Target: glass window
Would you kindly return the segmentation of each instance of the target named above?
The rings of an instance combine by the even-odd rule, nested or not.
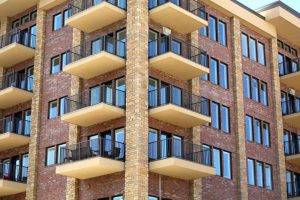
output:
[[[254,170],[255,169],[254,166],[254,160],[250,159],[247,159],[247,176],[248,184],[253,185],[255,185]]]
[[[66,52],[62,54],[62,68],[63,68],[68,64],[70,63],[70,54]]]
[[[264,122],[263,125],[263,142],[264,146],[269,147],[270,147],[270,128],[268,123]]]
[[[172,52],[176,54],[181,55],[181,42],[177,41],[173,39],[171,42],[171,46]]]
[[[220,44],[226,46],[227,44],[227,38],[226,27],[226,23],[222,22],[223,21],[218,21],[218,39]]]
[[[24,135],[30,135],[31,131],[31,110],[26,110],[24,113]]]
[[[123,200],[123,196],[116,196],[111,199],[115,200]]]
[[[53,146],[54,147],[49,147],[47,148],[46,163],[47,166],[55,164],[55,147]]]
[[[215,169],[216,175],[222,176],[221,175],[221,164],[220,155],[221,157],[220,151],[219,149],[215,149],[214,147],[213,152],[213,165]]]
[[[124,29],[122,30],[117,32],[117,55],[121,57],[125,57],[126,51],[126,29]]]
[[[242,48],[242,55],[246,57],[250,56],[249,55],[248,48],[248,36],[246,34],[242,34],[241,38]]]
[[[62,144],[58,145],[57,159],[57,163],[63,163],[67,152],[66,151],[66,144]]]
[[[259,143],[259,144],[263,143],[261,141],[261,121],[257,119],[254,119],[254,138],[255,142]]]
[[[22,25],[30,21],[30,15],[29,14],[24,16],[21,18],[21,23]]]
[[[101,90],[100,86],[96,86],[91,88],[90,89],[90,105],[95,105],[99,103],[100,103],[100,94]]]
[[[150,107],[154,107],[157,106],[158,98],[158,81],[154,79],[150,78],[149,79],[149,84],[148,88],[149,92],[148,96],[149,100],[149,105]]]
[[[99,38],[99,39],[92,41],[91,49],[92,47],[91,52],[92,55],[100,52],[101,50],[102,52],[102,38]]]
[[[263,164],[261,162],[257,161],[256,164],[256,185],[260,187],[263,187]]]
[[[33,11],[31,14],[31,20],[35,20],[37,16],[37,11]]]
[[[231,179],[231,154],[229,152],[223,151],[223,176],[226,178]]]
[[[252,121],[252,117],[247,115],[246,114],[245,121],[245,127],[246,131],[245,129],[246,137],[247,141],[253,141],[253,132]]]
[[[251,81],[252,93],[252,99],[256,101],[259,101],[259,90],[258,86],[259,88],[259,83],[258,79],[252,77]]]
[[[60,72],[61,68],[60,67],[60,56],[55,56],[57,57],[53,57],[51,60],[51,74],[55,74]]]
[[[180,88],[173,86],[172,89],[172,103],[180,106],[181,104],[182,92]]]
[[[210,16],[209,19],[209,38],[212,40],[217,41],[217,21],[215,17]]]
[[[268,104],[268,99],[267,84],[265,82],[261,82],[260,85],[260,101],[263,105],[267,106]]]
[[[199,29],[199,31],[201,36],[207,37],[208,35],[208,27],[206,26],[202,27]]]
[[[26,181],[28,176],[29,159],[29,155],[27,154],[23,154],[22,157],[22,181]]]
[[[219,72],[220,76],[220,86],[225,89],[228,89],[228,66],[226,64],[222,63],[220,63],[220,74]]]
[[[265,174],[264,172],[265,176],[265,187],[270,190],[272,190],[273,183],[272,182],[272,169],[270,165],[266,164],[265,165]]]
[[[250,37],[249,42],[249,56],[251,60],[257,61],[257,57],[256,50],[257,49],[256,46],[256,40]]]
[[[121,78],[116,80],[116,105],[119,106],[124,106],[125,104],[125,90],[126,92],[125,78]]]
[[[210,60],[210,72],[209,76],[210,78],[210,82],[214,84],[218,84],[218,61],[212,58]]]
[[[244,96],[247,98],[251,98],[251,91],[250,84],[251,86],[250,80],[250,76],[246,74],[244,74],[243,77],[243,86]]]
[[[62,15],[63,14],[59,13],[53,16],[53,30],[57,30],[61,28],[62,28],[63,24]]]
[[[63,24],[64,27],[66,25],[66,21],[71,15],[71,9],[67,9],[69,10],[65,10],[63,13],[64,17]]]
[[[219,123],[220,125],[219,119],[220,115],[219,117],[219,108],[221,106],[217,103],[216,102],[212,102],[211,105],[211,120],[212,118],[211,125],[212,127],[218,129],[220,128],[220,126]]]
[[[148,52],[149,56],[148,54],[149,57],[153,57],[157,55],[158,51],[158,33],[154,31],[151,31],[150,29],[149,34],[149,41]]]
[[[221,125],[222,131],[226,132],[227,133],[231,132],[230,131],[230,115],[229,108],[225,106],[222,106],[221,109]]]
[[[150,159],[157,159],[158,155],[157,153],[159,152],[157,151],[158,145],[158,135],[157,131],[153,129],[149,129],[148,140],[149,146],[148,150],[148,154]]]
[[[62,115],[66,113],[67,111],[67,106],[68,100],[67,102],[67,97],[63,97],[59,99],[59,105],[60,103],[59,108],[60,106],[59,114]]]
[[[52,119],[58,116],[58,107],[57,103],[58,104],[56,100],[49,103],[49,119]]]
[[[258,43],[258,47],[257,52],[258,50],[257,54],[258,52],[258,61],[260,64],[265,65],[265,48],[264,44],[263,44],[259,42]]]
[[[148,200],[158,200],[158,197],[150,196],[149,195]]]
[[[284,65],[284,56],[282,54],[278,54],[278,58],[279,72],[280,77],[281,76],[285,74]]]

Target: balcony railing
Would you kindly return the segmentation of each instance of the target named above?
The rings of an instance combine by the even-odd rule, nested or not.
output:
[[[284,147],[285,155],[288,156],[293,155],[300,154],[300,140],[292,140],[290,141],[285,141],[284,143]]]
[[[209,100],[199,96],[194,95],[188,91],[183,90],[173,86],[166,86],[168,87],[163,87],[158,90],[159,89],[151,90],[149,92],[149,108],[153,108],[169,104],[173,104],[180,107],[199,113],[208,116],[210,116],[210,104]]]
[[[31,130],[31,121],[29,120],[20,119],[15,117],[14,118],[8,117],[0,121],[1,125],[0,128],[0,134],[9,133],[14,133],[19,135],[30,136]],[[2,124],[1,122],[2,121]]]
[[[71,10],[70,16],[71,14],[71,16],[81,12],[89,8],[97,5],[103,2],[106,2],[111,4],[121,9],[126,10],[127,5],[127,1],[125,0],[69,0],[69,7]]]
[[[14,43],[22,44],[23,45],[31,48],[35,48],[36,46],[36,35],[28,33],[26,29],[26,31],[18,30],[20,29],[15,29],[1,36],[0,37],[0,48],[2,48],[11,44]]]
[[[300,99],[294,99],[296,100],[291,100],[282,102],[282,114],[284,115],[288,115],[296,113],[299,113],[300,111]]]
[[[208,66],[207,59],[207,52],[191,44],[178,39],[171,36],[164,36],[162,37],[157,38],[159,39],[149,41],[148,44],[148,54],[149,58],[153,58],[154,57],[165,53],[170,52],[174,53],[194,62],[206,67]]]
[[[288,182],[286,183],[287,187],[287,194],[288,198],[300,197],[300,185],[294,182]]]
[[[209,166],[212,166],[212,157],[211,150],[207,148],[203,148],[201,145],[197,145],[187,141],[184,141],[180,139],[173,138],[169,138],[169,139],[162,140],[149,143],[149,150],[148,148],[149,160],[152,161],[159,160],[173,157],[182,159],[190,161]]]
[[[27,182],[28,172],[28,168],[27,166],[23,166],[14,164],[7,162],[9,163],[1,163],[0,166],[0,179],[1,179],[18,182]]]
[[[67,51],[67,64],[72,63],[86,57],[97,54],[101,52],[106,52],[111,54],[116,55],[122,58],[126,58],[126,41],[122,40],[117,40],[117,38],[107,35],[105,35],[95,40],[84,43],[81,45],[74,47]]]
[[[150,10],[162,5],[170,2],[192,13],[197,16],[201,17],[202,19],[207,20],[207,14],[205,10],[205,6],[198,2],[199,1],[190,0],[186,1],[174,0],[149,0],[148,4]]]
[[[115,141],[113,141],[109,139],[101,138],[96,138],[98,139],[94,139],[82,142],[79,143],[62,149],[59,162],[61,163],[65,163],[77,161],[95,157],[101,157],[108,158],[116,160],[124,161],[125,159],[125,144],[121,142]]]
[[[73,96],[67,97],[65,101],[64,102],[64,108],[65,114],[68,113],[90,106],[93,106],[102,103],[122,108],[125,108],[125,91],[117,89],[113,89],[111,86],[107,85],[100,85],[95,92],[90,91],[79,94]]]
[[[10,72],[12,73],[8,73],[1,77],[0,76],[0,80],[2,80],[2,84],[0,88],[2,90],[10,87],[14,87],[25,90],[31,92],[33,91],[34,85],[34,80],[33,76],[29,76],[22,73],[14,72]]]
[[[279,75],[282,76],[287,75],[293,73],[299,72],[300,70],[300,58],[296,58],[296,59],[291,60],[279,63],[278,62],[279,68]]]

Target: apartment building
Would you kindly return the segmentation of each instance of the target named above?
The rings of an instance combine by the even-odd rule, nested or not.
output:
[[[300,199],[300,99],[300,21],[298,12],[279,1],[254,11],[234,0],[168,0],[0,0],[0,109],[0,199],[7,200],[147,200],[199,200],[242,199],[259,200]]]

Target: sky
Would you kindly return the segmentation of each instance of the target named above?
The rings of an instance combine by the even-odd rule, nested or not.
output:
[[[275,0],[237,0],[240,2],[254,10],[263,6],[269,4],[273,2],[275,2]],[[298,12],[300,12],[300,0],[280,0],[284,3],[288,5],[292,8]]]

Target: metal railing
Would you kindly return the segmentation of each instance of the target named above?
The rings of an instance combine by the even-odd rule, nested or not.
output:
[[[300,112],[300,99],[296,99],[294,100],[283,101],[281,104],[282,112],[283,115],[287,115],[296,113]]]
[[[32,92],[34,87],[34,78],[33,76],[29,76],[23,73],[13,72],[11,72],[6,74],[1,77],[0,78],[2,84],[0,87],[1,90],[5,89],[9,87],[14,87]]]
[[[81,142],[74,145],[71,145],[65,148],[63,148],[60,152],[60,158],[59,163],[65,163],[82,160],[94,157],[103,157],[118,160],[124,161],[125,159],[125,144],[121,142],[115,141],[109,139],[101,138],[96,138],[98,139],[93,139],[86,141]]]
[[[83,11],[89,8],[97,5],[103,3],[101,2],[106,2],[111,4],[121,9],[126,10],[127,5],[127,1],[125,0],[69,0],[69,3],[68,3],[70,11],[70,16],[74,15]]]
[[[187,160],[205,165],[210,166],[212,166],[212,156],[211,149],[207,148],[203,148],[203,146],[201,145],[197,145],[190,142],[175,138],[168,138],[168,139],[152,142],[150,142],[148,148],[148,152],[149,160],[152,161],[174,157]]]
[[[14,164],[8,162],[6,163],[0,163],[0,179],[2,179],[19,182],[26,182],[28,177],[28,168],[27,166],[23,166]]]
[[[93,88],[88,91],[72,96],[67,97],[63,103],[64,107],[65,114],[71,112],[90,106],[96,105],[102,103],[108,104],[114,106],[120,107],[121,108],[125,108],[125,104],[126,92],[122,90],[112,88],[111,86],[103,85],[96,87],[97,91],[93,92]]]
[[[164,105],[169,104],[173,104],[190,110],[207,116],[210,116],[210,102],[208,99],[198,96],[194,95],[188,91],[183,90],[173,86],[167,86],[159,89],[151,90],[150,89],[148,97],[149,99],[149,108],[153,108]]]
[[[176,0],[149,0],[148,3],[149,10],[153,9],[164,4],[169,3],[169,2],[174,4],[204,19],[205,20],[207,20],[207,14],[205,10],[206,10],[204,5],[202,5],[199,1],[191,0],[184,1]],[[176,23],[175,21],[174,23]]]
[[[286,61],[279,63],[278,62],[279,70],[279,75],[282,76],[293,73],[299,72],[300,70],[300,58],[295,58],[297,59],[291,59],[293,60]]]
[[[106,35],[92,41],[86,42],[78,46],[73,47],[67,51],[67,64],[71,63],[86,57],[97,54],[104,51],[118,56],[122,58],[126,58],[126,41],[118,40],[114,37],[107,35]]]
[[[31,130],[31,121],[29,120],[22,119],[15,117],[9,117],[2,119],[0,122],[0,134],[7,133],[13,133],[26,136],[30,136]]]
[[[168,52],[172,52],[192,61],[196,63],[198,63],[206,67],[208,66],[207,55],[206,51],[203,50],[191,44],[175,38],[171,36],[165,36],[161,37],[157,38],[159,39],[149,41],[148,44],[148,57],[151,58]]]
[[[287,194],[288,198],[297,197],[299,197],[300,195],[300,185],[295,183],[296,182],[288,182],[286,183],[287,187]]]
[[[298,154],[300,153],[300,140],[297,139],[297,140],[284,141],[284,151],[286,156],[288,156]]]
[[[36,35],[31,34],[26,31],[23,31],[18,29],[14,29],[9,32],[5,34],[0,36],[0,48],[2,48],[10,44],[14,43],[18,43],[24,45],[28,47],[35,48],[36,46]]]

